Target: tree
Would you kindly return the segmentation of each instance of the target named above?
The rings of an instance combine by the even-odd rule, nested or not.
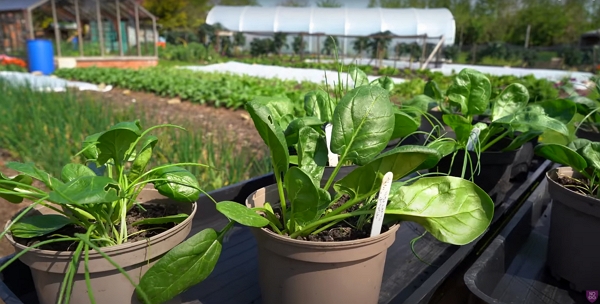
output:
[[[246,38],[243,32],[236,32],[233,37],[234,40],[233,43],[234,46],[244,46],[246,43]]]
[[[304,40],[302,35],[297,35],[299,36],[294,37],[292,44],[292,49],[294,53],[299,55],[303,53],[304,52],[306,47],[306,43]]]
[[[325,53],[326,55],[331,56],[336,50],[336,48],[339,48],[339,43],[338,38],[333,36],[329,36],[325,39],[324,44],[321,53]]]
[[[317,1],[317,6],[320,7],[335,8],[342,7],[343,5],[335,0],[322,0],[318,2]]]
[[[353,49],[356,53],[358,58],[358,56],[361,56],[362,58],[363,52],[364,51],[368,49],[370,38],[368,37],[360,37],[356,39],[353,44]]]
[[[280,32],[276,32],[273,37],[273,41],[271,45],[272,47],[272,52],[281,55],[281,51],[285,46],[286,50],[289,47],[287,43],[287,34]]]
[[[170,1],[152,0],[145,0],[144,3],[144,7],[151,13],[159,18],[159,22],[164,30],[170,30],[176,28],[180,28],[188,26],[188,17],[185,9],[188,4],[188,0],[174,0]]]

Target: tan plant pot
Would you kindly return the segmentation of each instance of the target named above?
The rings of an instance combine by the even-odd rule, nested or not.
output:
[[[138,197],[138,201],[145,204],[179,204],[181,212],[191,215],[186,220],[172,228],[160,234],[145,240],[102,248],[105,253],[124,269],[136,284],[149,268],[161,257],[174,247],[187,238],[192,226],[192,220],[197,209],[196,204],[175,202],[161,195],[154,188],[144,188]],[[53,304],[57,303],[62,283],[69,264],[72,260],[73,252],[62,252],[36,249],[32,249],[20,257],[21,261],[30,267],[38,298],[41,304]],[[140,303],[137,299],[134,286],[128,281],[126,277],[96,251],[90,251],[88,268],[90,272],[92,290],[96,303]],[[84,275],[85,271],[82,254],[78,270],[73,282],[73,290],[71,296],[71,303],[90,303]],[[35,210],[31,211],[29,215],[57,213],[47,208],[36,206]],[[25,246],[15,242],[9,232],[6,236],[9,242],[19,251],[24,250]],[[178,303],[180,299],[174,299],[173,303]]]
[[[376,237],[351,241],[333,242],[316,242],[297,240],[278,235],[266,229],[253,228],[252,231],[257,241],[259,264],[259,278],[263,304],[316,304],[349,303],[374,304],[378,302],[386,257],[387,249],[393,244],[399,225],[394,225],[390,230]],[[255,191],[247,198],[246,203],[248,207],[262,207],[266,201],[274,205],[279,203],[276,184]]]

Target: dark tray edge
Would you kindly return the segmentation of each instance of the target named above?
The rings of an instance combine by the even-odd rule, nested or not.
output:
[[[468,289],[472,293],[471,297],[476,297],[480,301],[488,303],[502,303],[491,297],[486,293],[478,288],[476,281],[479,272],[493,259],[502,258],[506,263],[510,263],[516,255],[518,250],[527,240],[533,229],[535,224],[539,219],[548,206],[550,200],[547,196],[547,180],[544,179],[539,186],[523,204],[510,221],[498,235],[494,239],[490,245],[484,250],[482,254],[467,271],[464,276],[464,281]],[[505,247],[505,241],[510,238],[512,246]]]
[[[21,300],[12,292],[4,282],[3,279],[5,278],[1,278],[0,281],[0,299],[2,299],[5,303],[6,304],[23,304]],[[10,260],[15,254],[11,254],[11,255],[4,257],[0,257],[0,265],[2,265]]]
[[[475,241],[468,245],[462,246],[439,268],[405,301],[394,298],[388,303],[419,303],[429,298],[437,288],[464,259],[473,249],[476,243],[480,242],[485,235],[489,233],[489,229],[487,232]],[[258,189],[275,183],[273,172],[211,191],[207,193],[217,201],[229,200],[244,204],[245,200],[250,194]],[[532,174],[532,178],[521,184],[517,190],[510,197],[506,198],[502,204],[496,208],[494,218],[505,213],[507,206],[512,206],[514,202],[522,199],[539,178],[547,171],[548,160],[539,166]],[[4,300],[7,304],[23,304],[1,280],[0,282],[0,299]],[[193,220],[202,222],[209,217],[216,216],[222,217],[218,214],[210,215],[202,212],[198,212]],[[206,195],[202,195],[197,202],[200,208],[202,204],[214,204]],[[11,256],[0,258],[0,264],[9,260]],[[35,292],[32,285],[32,292]],[[4,291],[7,291],[6,296]]]
[[[409,297],[404,301],[398,297],[392,299],[389,303],[399,304],[402,303],[427,303],[431,298],[436,290],[444,281],[474,249],[477,245],[486,241],[494,238],[494,231],[489,229],[484,234],[470,244],[462,246],[447,260]],[[507,213],[512,210],[519,207],[514,205],[527,198],[526,202],[530,200],[534,193],[540,189],[538,186],[535,191],[531,192],[529,190],[545,177],[545,173],[551,168],[552,163],[546,160],[533,172],[531,177],[526,182],[522,183],[516,191],[501,204],[497,206],[494,215],[493,223]]]

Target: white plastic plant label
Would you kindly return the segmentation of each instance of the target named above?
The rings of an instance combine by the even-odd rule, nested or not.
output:
[[[331,147],[330,149],[331,144],[332,130],[332,124],[328,123],[325,127],[326,143],[328,151],[328,158],[329,166],[330,166],[334,167],[338,165],[338,155],[336,154],[331,152]]]
[[[373,220],[373,223],[370,236],[373,237],[379,235],[381,232],[383,221],[390,191],[393,177],[393,172],[388,172],[383,176],[382,184],[380,189],[376,208]]]
[[[469,138],[466,149],[469,151],[474,151],[479,139],[479,136],[481,131],[480,129],[475,127],[471,132],[469,136]]]

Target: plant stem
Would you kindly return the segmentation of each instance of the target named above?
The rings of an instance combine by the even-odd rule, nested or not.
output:
[[[103,257],[120,272],[124,275],[133,286],[137,289],[138,285],[134,283],[134,282],[124,269],[120,266],[105,253],[97,246],[92,243],[89,239],[87,239],[85,235],[79,234],[74,235],[86,243],[90,247],[100,254]],[[151,303],[143,290],[139,289],[139,294],[142,299],[144,303]]]
[[[333,210],[329,213],[323,216],[322,219],[328,218],[336,215],[339,214],[352,206],[358,202],[360,200],[355,198],[356,199],[351,199],[339,207]]]
[[[2,272],[12,263],[18,259],[23,255],[29,251],[38,247],[48,244],[56,242],[69,241],[77,241],[80,239],[74,238],[60,238],[58,239],[52,239],[40,242],[30,246],[17,253],[8,261],[1,265],[0,266],[0,272]],[[7,231],[9,230],[4,230]]]
[[[19,215],[15,217],[5,229],[0,234],[0,239],[2,239],[5,235],[5,234],[9,232],[11,227],[22,218],[26,214],[37,205],[39,204],[49,196],[47,196],[34,202],[20,213]],[[0,273],[2,268],[0,266]]]
[[[284,192],[283,191],[282,179],[279,172],[276,171],[275,174],[276,182],[278,190],[280,201],[282,216],[282,221],[284,228],[285,226],[287,217],[286,213],[287,209]]]
[[[372,210],[356,211],[352,212],[333,216],[326,218],[324,217],[316,221],[309,224],[302,229],[291,234],[289,237],[293,239],[308,232],[312,229],[330,221],[338,220],[347,218],[359,215],[368,214],[373,214],[374,210],[370,209]]]
[[[221,241],[222,241],[227,232],[234,226],[235,222],[233,221],[229,221],[229,222],[220,232],[219,230],[218,236],[218,240]]]
[[[507,130],[500,135],[491,141],[482,148],[480,152],[484,152],[488,149],[494,144],[503,138],[507,135],[508,135],[509,131]]]

